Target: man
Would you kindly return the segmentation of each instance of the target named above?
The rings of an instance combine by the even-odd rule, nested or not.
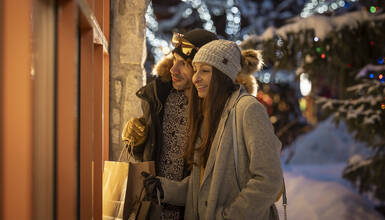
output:
[[[186,112],[188,99],[187,96],[188,91],[192,86],[192,80],[193,70],[191,62],[197,51],[201,47],[208,42],[218,39],[216,35],[208,31],[201,29],[195,29],[188,32],[184,35],[176,33],[173,37],[172,41],[175,47],[172,53],[172,58],[167,57],[156,66],[155,70],[159,76],[151,82],[139,90],[136,94],[142,101],[143,117],[130,119],[123,130],[122,139],[133,143],[133,147],[132,151],[136,160],[143,161],[155,160],[156,174],[163,177],[173,180],[178,181],[182,180],[186,175],[184,171],[184,157],[186,143],[187,129],[187,116]],[[165,205],[161,214],[161,219],[183,219],[183,207],[178,207],[169,205]]]

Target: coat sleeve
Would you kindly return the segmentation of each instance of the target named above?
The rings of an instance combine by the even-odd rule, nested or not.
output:
[[[272,214],[271,209],[274,202],[281,189],[283,181],[283,177],[280,159],[280,155],[281,143],[274,133],[274,130],[264,107],[255,99],[250,102],[243,103],[239,109],[237,105],[237,126],[238,138],[243,137],[244,143],[250,160],[248,170],[251,177],[242,189],[239,194],[229,206],[224,209],[223,214],[225,219],[269,219]],[[242,131],[242,135],[238,134]],[[244,218],[238,218],[242,216]]]
[[[180,181],[175,181],[167,179],[163,177],[157,177],[160,179],[163,191],[164,191],[164,199],[161,201],[172,205],[183,206],[184,206],[186,202],[187,196],[188,187],[190,178],[190,176],[189,176]]]
[[[133,151],[134,158],[138,161],[143,161],[143,155],[144,149],[148,140],[149,134],[151,132],[150,129],[152,129],[150,126],[152,122],[151,121],[151,111],[148,102],[141,100],[141,106],[143,114],[139,119],[142,122],[144,122],[144,125],[148,127],[147,135],[146,139],[142,144],[133,146],[132,153]]]

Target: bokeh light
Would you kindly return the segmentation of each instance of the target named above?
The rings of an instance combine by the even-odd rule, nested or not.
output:
[[[312,86],[311,81],[309,79],[309,75],[306,73],[302,73],[300,76],[300,91],[303,96],[306,96],[310,94]]]
[[[377,10],[375,6],[371,6],[370,9],[371,14],[372,13],[376,13]]]
[[[321,14],[334,11],[344,7],[348,9],[352,7],[355,1],[356,2],[358,1],[356,0],[334,0],[330,1],[320,0],[312,0],[307,3],[306,3],[301,13],[300,12],[300,16],[304,18],[316,14]]]

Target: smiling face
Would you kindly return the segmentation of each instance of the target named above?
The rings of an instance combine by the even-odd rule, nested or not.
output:
[[[192,81],[197,90],[199,98],[204,98],[207,96],[212,76],[213,69],[212,66],[204,63],[196,62],[198,63],[194,63],[194,74],[192,78]]]
[[[173,87],[177,90],[186,90],[192,87],[192,83],[191,79],[193,74],[193,70],[191,64],[184,59],[179,55],[175,52],[173,55],[173,65],[170,70],[171,74],[172,82]]]

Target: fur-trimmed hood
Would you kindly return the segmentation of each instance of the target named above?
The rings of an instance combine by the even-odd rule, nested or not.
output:
[[[242,58],[242,67],[241,71],[237,75],[235,81],[242,85],[246,88],[247,92],[255,96],[257,92],[258,87],[257,82],[254,76],[255,71],[260,71],[263,65],[262,52],[259,50],[248,49],[248,50],[241,50]],[[159,76],[163,82],[167,82],[171,81],[171,74],[170,70],[173,64],[173,58],[172,54],[166,56],[155,65],[153,70],[155,74]]]
[[[153,73],[154,73],[160,77],[163,82],[167,82],[171,81],[171,74],[170,70],[173,65],[173,58],[172,54],[171,54],[164,57],[155,65],[153,69]]]

